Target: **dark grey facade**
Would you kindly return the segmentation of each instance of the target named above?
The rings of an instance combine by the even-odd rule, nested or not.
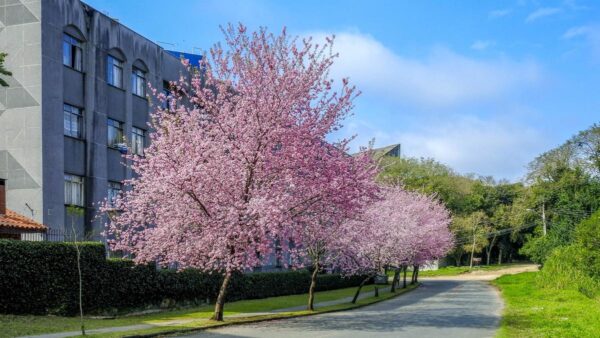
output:
[[[154,43],[107,16],[78,0],[13,0],[0,2],[0,19],[6,27],[0,33],[0,50],[10,53],[6,64],[14,73],[15,86],[0,93],[0,102],[3,106],[0,115],[0,178],[7,179],[8,208],[32,217],[50,228],[71,232],[75,229],[89,238],[98,238],[103,221],[97,217],[97,204],[108,197],[109,184],[115,185],[132,175],[121,154],[123,144],[130,150],[136,146],[131,141],[140,140],[140,132],[144,134],[146,145],[149,115],[153,100],[140,89],[141,80],[162,91],[165,81],[177,80],[185,71],[179,59]],[[119,137],[119,149],[108,144],[120,133],[108,124],[121,126],[123,137]],[[66,204],[82,204],[83,213],[68,212]],[[83,184],[82,196],[78,196],[79,179]],[[15,102],[7,102],[15,95],[19,95]],[[11,11],[10,21],[5,14]],[[70,109],[78,113],[69,115]],[[109,141],[109,127],[112,133]]]

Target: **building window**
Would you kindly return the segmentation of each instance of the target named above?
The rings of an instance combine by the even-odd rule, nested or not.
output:
[[[118,182],[110,182],[109,180],[108,185],[108,198],[107,196],[108,203],[110,207],[115,207],[115,202],[117,198],[120,194],[122,190],[122,184]]]
[[[107,82],[111,85],[120,88],[122,88],[123,63],[123,62],[108,54],[107,63]]]
[[[73,37],[67,34],[63,34],[63,64],[74,69],[78,71],[82,71],[82,51],[81,42]]]
[[[163,88],[162,92],[165,98],[165,99],[162,103],[162,109],[169,110],[170,110],[172,105],[171,104],[170,100],[172,99],[171,92],[167,86],[168,86],[168,82],[165,81],[166,84],[163,87]]]
[[[144,73],[141,69],[133,68],[132,75],[132,90],[133,94],[140,96],[145,97],[146,93],[146,84],[145,71]]]
[[[82,138],[82,109],[67,104],[63,104],[64,120],[64,135],[77,138]]]
[[[141,156],[145,155],[144,154],[144,149],[145,131],[139,128],[133,127],[132,130],[132,135],[131,139],[132,145],[132,153]]]
[[[108,120],[108,146],[118,148],[121,143],[122,145],[123,141],[123,123],[115,120],[109,119]]]
[[[84,188],[83,177],[69,174],[65,174],[64,177],[65,204],[67,205],[84,206]]]

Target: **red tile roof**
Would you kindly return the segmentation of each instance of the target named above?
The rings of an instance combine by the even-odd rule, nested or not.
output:
[[[46,231],[47,227],[42,224],[35,221],[27,217],[21,215],[11,210],[7,209],[6,211],[6,215],[0,215],[0,228],[4,228],[3,227],[16,229],[30,231]]]

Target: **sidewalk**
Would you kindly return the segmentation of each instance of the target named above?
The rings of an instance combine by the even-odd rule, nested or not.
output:
[[[94,334],[111,333],[149,329],[159,327],[178,326],[196,321],[207,320],[205,319],[181,319],[175,320],[163,321],[152,324],[142,324],[94,329],[86,330],[86,334]],[[264,312],[241,313],[229,315],[225,315],[225,318],[244,318],[290,312],[301,311],[306,309],[306,305],[284,308]],[[67,332],[63,332],[21,337],[19,338],[60,338],[71,337],[81,335],[81,331],[71,331]],[[350,303],[353,297],[346,297],[330,301],[314,303],[315,308],[318,308],[346,303]],[[367,292],[361,292],[359,299],[362,299],[374,296],[374,291]],[[380,287],[380,294],[388,293],[390,287],[389,285]]]

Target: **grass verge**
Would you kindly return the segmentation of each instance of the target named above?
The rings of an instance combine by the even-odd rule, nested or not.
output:
[[[139,316],[121,317],[114,319],[96,319],[86,318],[85,325],[87,330],[103,328],[147,324],[155,327],[128,331],[98,334],[89,334],[85,337],[117,337],[171,333],[202,329],[218,326],[302,316],[334,311],[346,310],[374,303],[394,297],[416,287],[412,286],[390,294],[388,286],[384,291],[380,286],[380,296],[361,299],[355,304],[347,303],[323,307],[319,307],[313,312],[303,310],[290,312],[283,312],[267,314],[259,314],[265,312],[305,305],[307,300],[307,294],[294,295],[233,302],[225,304],[225,322],[215,322],[209,320],[213,310],[213,306],[206,306]],[[79,319],[75,317],[28,316],[0,315],[0,337],[11,337],[49,333],[75,331],[79,330]],[[315,296],[316,303],[341,299],[352,296],[356,290],[356,287],[319,292]],[[363,288],[363,292],[373,291],[374,286],[370,285]],[[232,317],[233,314],[242,317]],[[245,318],[243,314],[250,314]]]
[[[596,300],[588,298],[575,290],[558,290],[539,288],[536,281],[536,272],[527,272],[514,275],[505,275],[491,282],[500,289],[506,304],[498,337],[598,337],[600,330],[600,303]]]

